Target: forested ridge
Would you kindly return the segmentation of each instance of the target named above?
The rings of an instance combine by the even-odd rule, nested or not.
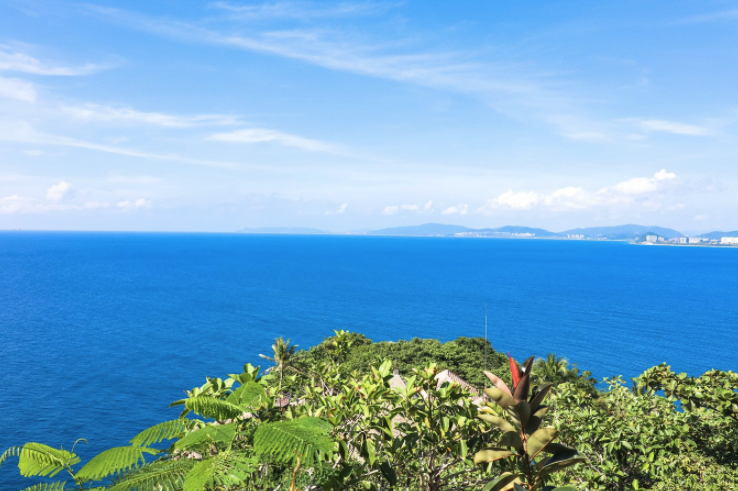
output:
[[[444,343],[430,339],[374,343],[361,334],[338,331],[318,345],[302,351],[282,337],[261,355],[262,367],[248,362],[240,373],[206,378],[206,384],[186,391],[186,397],[170,404],[181,411],[178,417],[143,430],[125,445],[107,450],[83,463],[74,452],[74,441],[59,449],[35,441],[8,448],[0,455],[0,483],[4,473],[18,472],[29,478],[29,491],[87,490],[141,491],[260,490],[416,490],[421,491],[482,490],[738,490],[738,373],[713,369],[699,376],[674,373],[666,364],[653,367],[629,382],[618,376],[600,382],[555,354],[519,361],[494,349],[482,338],[460,338]]]

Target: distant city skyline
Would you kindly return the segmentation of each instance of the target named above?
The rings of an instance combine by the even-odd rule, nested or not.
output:
[[[436,222],[480,228],[516,225],[556,230],[632,223],[663,226],[687,233],[738,230],[738,7],[723,1],[600,2],[446,3],[371,1],[323,2],[293,1],[114,2],[109,0],[81,4],[63,0],[10,0],[0,5],[0,229],[187,231],[228,231],[264,227],[307,227],[333,231],[386,228]]]

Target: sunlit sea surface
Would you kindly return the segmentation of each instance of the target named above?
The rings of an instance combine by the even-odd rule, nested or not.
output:
[[[259,363],[258,353],[269,353],[273,338],[284,335],[305,349],[340,329],[362,332],[375,341],[421,337],[448,340],[461,336],[483,336],[485,303],[489,306],[489,337],[494,348],[521,358],[555,351],[599,378],[620,374],[631,378],[652,365],[667,361],[676,370],[698,375],[711,367],[738,370],[738,249],[638,246],[618,242],[333,236],[273,236],[261,235],[2,232],[0,244],[0,449],[32,440],[69,448],[78,437],[88,439],[76,449],[86,458],[106,448],[124,444],[141,429],[179,414],[167,404],[183,396],[183,390],[204,384],[204,377],[238,373],[245,362]],[[1,489],[32,485],[19,477],[13,464],[0,467]]]

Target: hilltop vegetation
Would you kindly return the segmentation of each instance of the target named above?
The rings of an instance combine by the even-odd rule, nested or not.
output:
[[[595,380],[555,355],[518,362],[494,350],[481,338],[461,338],[446,343],[420,339],[391,343],[373,343],[362,335],[340,331],[320,344],[302,352],[281,337],[263,357],[269,365],[267,373],[248,363],[241,373],[206,380],[205,385],[186,391],[186,397],[171,404],[182,410],[179,417],[144,430],[125,445],[107,450],[82,465],[71,442],[63,449],[32,442],[10,448],[0,455],[0,472],[8,472],[7,461],[17,459],[21,476],[54,478],[28,488],[34,491],[84,489],[124,491],[277,490],[487,490],[725,490],[738,487],[738,373],[711,370],[698,378],[674,373],[664,364],[648,370],[629,385],[620,377],[605,380],[607,388],[599,392]],[[457,378],[437,379],[448,368],[475,387],[467,387]],[[486,399],[477,397],[482,389]]]

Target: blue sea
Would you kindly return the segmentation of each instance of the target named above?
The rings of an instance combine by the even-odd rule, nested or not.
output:
[[[422,337],[448,340],[461,336],[482,336],[487,303],[489,337],[494,348],[521,358],[555,351],[600,379],[618,374],[631,378],[652,365],[667,361],[676,370],[698,375],[710,368],[738,369],[738,250],[721,248],[637,246],[619,242],[342,236],[276,236],[272,235],[2,232],[0,244],[0,449],[33,440],[69,449],[78,437],[89,442],[76,449],[85,458],[112,446],[123,445],[142,428],[179,415],[167,405],[209,377],[238,373],[246,362],[260,364],[259,353],[269,353],[273,338],[284,335],[305,349],[340,329],[360,332],[377,341]],[[24,486],[13,463],[0,468],[2,489]]]

